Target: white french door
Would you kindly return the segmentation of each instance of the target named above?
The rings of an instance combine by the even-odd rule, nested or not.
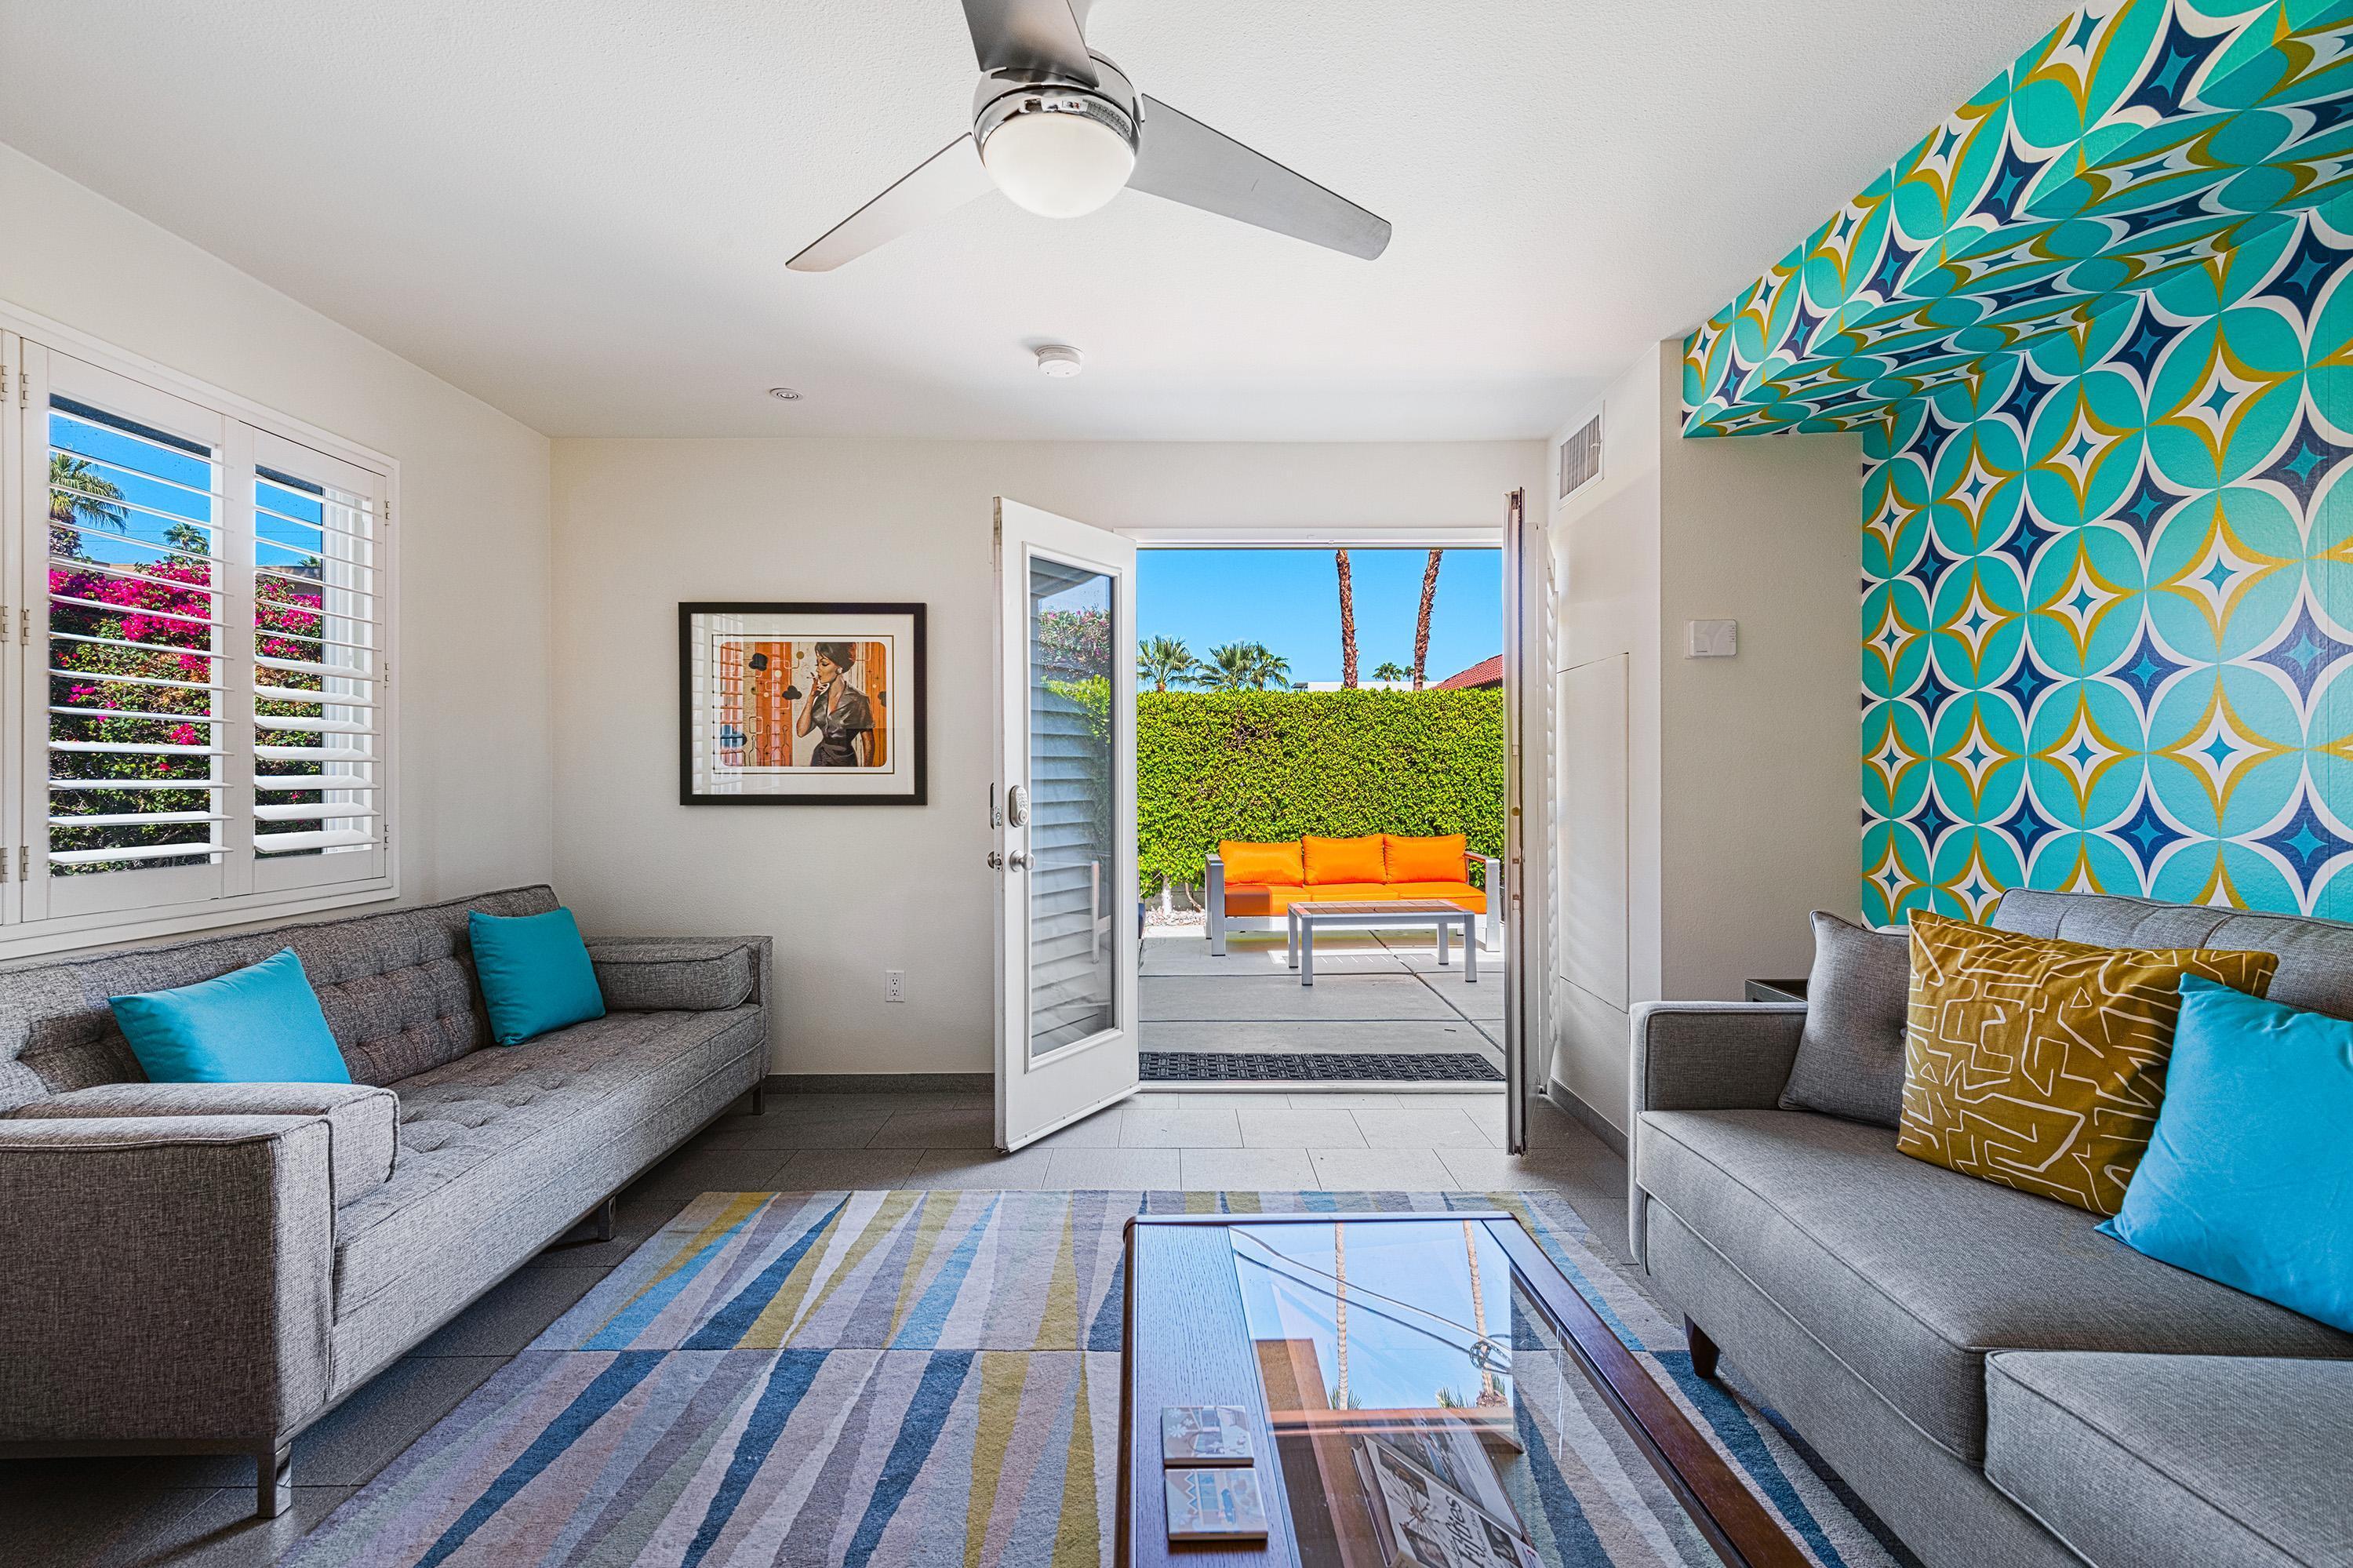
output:
[[[996,1142],[1008,1152],[1135,1092],[1139,1080],[1136,983],[1140,955],[1135,838],[1134,541],[1001,498],[996,503],[997,660],[996,777],[990,806],[996,842],[989,861],[997,876]]]

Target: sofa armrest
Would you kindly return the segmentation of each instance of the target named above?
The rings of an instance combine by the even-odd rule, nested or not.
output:
[[[765,1004],[773,987],[773,940],[765,936],[717,938],[602,938],[587,944],[606,1006],[612,1011],[722,1011],[750,1003]]]
[[[0,1442],[52,1443],[158,1440],[269,1442],[302,1425],[323,1409],[330,1380],[332,1210],[330,1127],[325,1116],[193,1116],[0,1120]]]
[[[1804,1004],[1667,1001],[1638,1004],[1632,1015],[1631,1118],[1638,1122],[1643,1111],[1775,1108],[1793,1065],[1806,1011]]]
[[[1227,948],[1225,924],[1226,919],[1225,869],[1221,855],[1212,849],[1205,857],[1205,916],[1211,954],[1215,956],[1225,956]]]
[[[1642,1184],[1643,1117],[1645,1111],[1775,1109],[1794,1062],[1806,1012],[1804,1003],[1744,1003],[1704,1001],[1666,1001],[1638,1004],[1631,1018],[1628,1242],[1632,1258],[1647,1270],[1647,1193]]]
[[[325,1117],[330,1131],[332,1198],[336,1207],[345,1205],[388,1181],[397,1151],[398,1098],[391,1089],[371,1086],[326,1084],[157,1084],[142,1082],[103,1085],[58,1095],[16,1108],[8,1120],[224,1117]]]

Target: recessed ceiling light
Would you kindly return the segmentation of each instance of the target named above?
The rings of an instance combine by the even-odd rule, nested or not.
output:
[[[1038,367],[1042,374],[1050,377],[1067,378],[1078,376],[1082,368],[1082,355],[1078,348],[1062,344],[1048,344],[1037,347],[1034,351]]]
[[[768,395],[781,401],[791,402],[801,400],[803,396],[800,392],[791,387],[779,386],[769,388]]]

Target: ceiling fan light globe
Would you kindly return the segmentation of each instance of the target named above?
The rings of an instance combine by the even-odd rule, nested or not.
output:
[[[982,162],[999,190],[1023,209],[1049,217],[1077,217],[1100,209],[1124,187],[1136,163],[1134,147],[1116,130],[1085,114],[1034,109],[1012,115],[990,130],[981,148]]]

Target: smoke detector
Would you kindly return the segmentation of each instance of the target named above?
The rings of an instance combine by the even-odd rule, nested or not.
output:
[[[1042,374],[1051,378],[1068,378],[1077,376],[1082,369],[1082,355],[1078,348],[1062,344],[1047,344],[1034,350],[1038,367]]]

